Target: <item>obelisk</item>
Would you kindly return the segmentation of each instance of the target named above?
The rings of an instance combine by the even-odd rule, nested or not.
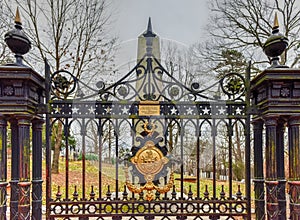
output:
[[[144,56],[145,58],[141,64],[141,65],[147,68],[147,58],[151,57],[156,59],[160,62],[161,57],[160,52],[160,40],[158,36],[154,33],[152,29],[151,18],[149,18],[148,23],[147,30],[138,37],[137,60],[139,63]],[[137,97],[137,101],[142,101],[138,99],[146,100],[155,101],[160,101],[162,100],[159,96],[162,89],[162,82],[154,79],[154,74],[158,74],[154,72],[144,73],[144,72],[140,74],[151,74],[150,76],[146,81],[142,80],[138,80],[136,84],[136,88],[139,92],[140,98]],[[153,59],[152,64],[152,71],[157,65]],[[153,94],[155,96],[145,97],[145,91],[149,94]],[[161,79],[162,75],[155,75]],[[148,84],[143,83],[145,82],[153,85],[149,87]],[[143,77],[140,75],[136,76],[139,77]],[[149,92],[149,88],[151,89]]]

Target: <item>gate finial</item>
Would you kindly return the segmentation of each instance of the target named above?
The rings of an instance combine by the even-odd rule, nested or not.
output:
[[[17,24],[21,24],[20,25],[22,24],[21,21],[21,20],[18,7],[17,7],[15,19],[15,23]]]
[[[271,68],[278,68],[286,67],[288,66],[280,65],[279,60],[279,56],[284,52],[288,45],[288,38],[279,32],[279,24],[277,14],[275,12],[274,25],[272,29],[272,33],[268,38],[264,44],[263,47],[264,53],[269,57],[271,65]]]
[[[278,29],[279,28],[279,24],[278,19],[277,12],[275,12],[275,16],[274,21],[273,30],[276,29]]]
[[[27,36],[26,35],[22,30],[22,25],[18,8],[17,8],[16,12],[15,23],[15,29],[14,29],[10,31],[5,34],[5,41],[8,46],[13,53],[15,53],[16,60],[16,64],[19,65],[23,65],[22,63],[23,57],[21,56],[27,53],[28,53],[31,48],[31,43]]]

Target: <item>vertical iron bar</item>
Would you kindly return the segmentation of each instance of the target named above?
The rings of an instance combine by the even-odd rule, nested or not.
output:
[[[19,171],[19,146],[18,123],[15,117],[14,119],[10,120],[11,134],[11,177],[10,184],[11,188],[10,197],[10,219],[13,220],[17,220],[18,218],[18,206],[19,190],[18,185],[20,172]]]
[[[216,180],[216,141],[217,131],[216,122],[214,118],[212,120],[212,135],[213,155],[213,161],[212,159],[213,167],[213,202],[213,213],[216,213],[216,204],[215,202],[217,198],[216,195],[216,187],[217,189]],[[212,217],[212,219],[215,219],[215,217]],[[214,107],[215,109],[215,106]]]
[[[119,190],[119,126],[117,118],[115,121],[114,133],[115,139],[115,152],[116,150],[115,158],[116,178],[116,191],[115,189],[116,195],[116,200],[119,200],[118,196]],[[116,205],[116,213],[118,213],[118,205]]]
[[[195,133],[197,141],[197,145],[196,160],[196,164],[197,168],[196,169],[197,185],[197,199],[200,199],[200,146],[201,148],[200,143],[200,137],[199,118],[197,121],[196,131]],[[199,206],[198,207],[199,209]]]
[[[255,200],[255,209],[256,219],[260,220],[265,219],[265,199],[264,180],[264,171],[263,166],[264,162],[263,157],[263,150],[262,146],[263,134],[262,135],[263,129],[263,121],[259,119],[260,120],[256,120],[253,122],[254,138],[254,180]]]
[[[69,201],[69,140],[68,142],[69,134],[69,123],[68,118],[65,118],[65,123],[63,127],[64,131],[63,134],[65,138],[65,172],[65,181],[66,179],[65,188],[65,200],[68,201]],[[66,213],[68,213],[68,206],[66,203]]]
[[[201,155],[202,151],[199,149],[203,147],[199,145],[201,145],[200,142],[201,129],[200,126],[199,119],[197,119],[196,132],[195,134],[197,139],[197,147],[196,164],[197,168],[196,169],[196,174],[197,180],[196,178],[197,184],[197,196],[196,200],[200,200],[200,178],[200,173]],[[201,203],[197,202],[197,211],[199,214],[200,210],[200,204]]]
[[[228,125],[228,132],[227,130],[228,138],[228,147],[229,165],[229,198],[232,199],[233,192],[232,185],[233,176],[232,171],[232,147],[233,149],[232,142],[233,128],[232,121],[231,119],[227,119],[229,120]],[[230,205],[230,209],[232,208]]]
[[[164,123],[162,123],[163,129],[162,129],[164,132],[163,136],[164,138],[164,145],[167,146],[168,146],[168,130],[169,126],[168,128],[168,123],[167,119],[163,120]],[[167,177],[167,173],[166,176],[164,178],[164,184],[166,185],[168,181]],[[168,154],[170,154],[171,156],[170,148],[167,148],[168,152]],[[164,196],[164,197],[167,201],[167,191]]]
[[[132,136],[131,142],[131,146],[134,146],[135,136],[136,138],[136,132],[135,121],[136,120],[132,119],[131,132],[131,138]],[[132,174],[131,180],[134,185],[134,178]],[[132,199],[134,199],[134,192],[132,192]],[[134,211],[134,206],[133,209]]]
[[[44,121],[40,119],[34,119],[32,122],[32,157],[33,165],[32,170],[33,168],[32,175],[32,219],[34,220],[38,220],[42,219],[42,181],[43,183],[42,176],[42,125]]]
[[[229,120],[228,125],[228,129],[227,133],[228,137],[228,155],[229,159],[228,163],[229,175],[228,173],[229,179],[229,199],[233,199],[233,173],[232,169],[233,167],[232,154],[233,146],[232,142],[233,130],[232,120],[231,119],[227,119]],[[232,212],[232,203],[230,203],[229,206],[230,212]],[[235,135],[237,135],[236,133]]]
[[[6,219],[7,203],[7,184],[8,186],[7,179],[7,122],[4,117],[5,116],[1,115],[0,122],[0,219]]]
[[[251,62],[249,62],[248,67],[246,71],[245,84],[246,92],[245,92],[246,112],[246,120],[245,125],[246,123],[245,134],[246,138],[245,136],[246,141],[245,146],[245,178],[247,205],[247,219],[250,220],[251,218],[251,149],[250,142],[251,140],[250,135],[251,131],[250,128],[251,124],[250,107],[251,103],[250,102],[250,84],[251,66]]]
[[[86,129],[85,118],[83,118],[82,121],[81,127],[82,143],[82,199],[85,200],[85,178],[86,162],[86,143],[85,145],[86,141],[85,139],[86,133]]]
[[[50,142],[51,136],[51,128],[52,128],[50,120],[50,109],[49,105],[50,95],[50,67],[48,63],[47,59],[45,59],[45,92],[46,112],[45,130],[46,140],[46,217],[49,218],[50,216],[50,206],[49,204],[51,200],[51,140]]]
[[[81,126],[82,144],[82,201],[86,201],[86,191],[85,193],[86,185],[86,177],[85,173],[86,167],[86,130],[87,126],[85,122],[85,117],[84,119],[83,117]],[[82,214],[86,213],[85,212],[85,204],[82,204]],[[84,220],[89,219],[86,217],[80,217],[79,220]]]
[[[180,177],[180,185],[181,195],[180,199],[184,200],[184,181],[183,183],[184,177],[184,148],[183,150],[184,143],[183,145],[184,141],[183,138],[185,134],[184,134],[185,132],[183,126],[183,119],[180,119],[180,157],[181,161],[180,170],[181,170]]]
[[[103,148],[102,137],[102,121],[103,120],[99,119],[98,129],[99,145],[98,155],[99,159],[98,172],[99,181],[98,182],[99,186],[98,184],[99,192],[99,200],[102,200],[102,152]]]

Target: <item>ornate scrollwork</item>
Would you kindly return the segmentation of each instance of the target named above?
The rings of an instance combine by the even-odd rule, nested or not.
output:
[[[152,135],[155,130],[155,124],[152,122],[147,121],[143,124],[143,128],[145,132],[149,135]]]
[[[55,72],[51,75],[51,87],[53,98],[63,99],[67,99],[76,89],[77,87],[77,83],[78,79],[73,75],[69,72],[64,70],[60,70]]]
[[[223,92],[231,98],[233,97],[236,99],[243,95],[245,91],[245,81],[243,77],[239,74],[235,73],[231,73],[226,75],[221,79],[221,85],[220,83]]]
[[[153,200],[155,196],[152,190],[155,190],[160,193],[165,193],[169,191],[173,187],[174,183],[174,175],[172,170],[167,184],[163,186],[158,186],[153,183],[156,174],[157,174],[163,169],[165,164],[169,163],[169,159],[163,155],[163,154],[155,145],[152,141],[147,141],[144,147],[143,147],[137,152],[135,156],[131,158],[131,162],[135,165],[137,169],[144,177],[146,181],[146,184],[142,186],[138,186],[133,184],[129,181],[129,173],[128,168],[126,165],[125,170],[126,184],[129,190],[134,193],[140,193],[146,190],[147,192],[146,196],[146,200],[151,201]]]
[[[55,98],[61,99],[65,99],[76,90],[79,90],[79,86],[87,90],[87,95],[84,95],[81,90],[76,95],[76,99],[90,98],[98,95],[99,100],[106,101],[125,100],[129,101],[138,100],[144,101],[148,100],[157,101],[162,100],[166,101],[170,100],[175,101],[183,100],[187,101],[214,100],[219,100],[225,95],[232,100],[237,100],[242,101],[242,98],[245,94],[245,80],[243,76],[237,73],[231,73],[227,74],[211,85],[202,84],[198,82],[192,82],[190,86],[185,85],[166,70],[155,57],[145,57],[140,60],[136,66],[123,77],[115,83],[109,85],[102,81],[96,82],[94,86],[86,83],[78,79],[67,71],[63,70],[53,73],[51,77],[51,88]],[[222,92],[221,97],[220,95],[216,96],[215,92]],[[132,77],[134,73],[136,77]],[[137,87],[137,82],[140,86]]]

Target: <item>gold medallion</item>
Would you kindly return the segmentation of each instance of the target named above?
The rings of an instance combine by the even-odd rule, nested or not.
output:
[[[169,159],[163,155],[159,148],[155,147],[155,143],[151,141],[147,141],[143,147],[137,152],[135,156],[131,158],[131,162],[135,165],[138,171],[143,174],[146,181],[145,185],[140,187],[133,185],[129,180],[128,169],[124,171],[126,171],[126,184],[128,188],[131,192],[138,193],[143,192],[141,191],[147,190],[146,198],[149,202],[154,199],[154,195],[151,191],[156,190],[161,193],[165,193],[169,191],[172,187],[174,183],[174,179],[173,172],[171,172],[168,184],[164,186],[160,187],[155,185],[153,181],[156,175],[163,169],[164,165],[168,163]]]

